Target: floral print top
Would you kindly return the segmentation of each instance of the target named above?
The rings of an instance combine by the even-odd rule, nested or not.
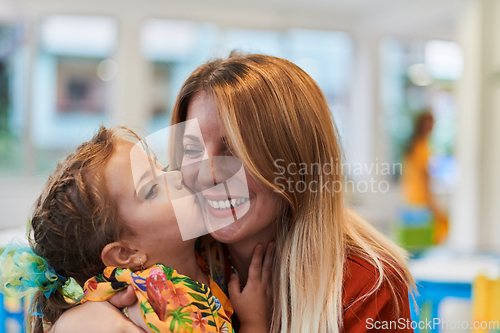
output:
[[[210,235],[205,235],[198,238],[195,243],[195,248],[199,264],[206,273],[210,275],[211,279],[219,286],[226,295],[228,294],[228,283],[231,273],[231,265],[225,244],[219,243]]]
[[[85,296],[82,302],[89,301],[102,301],[106,300],[119,290],[125,289],[128,285],[132,285],[135,289],[138,299],[142,316],[151,332],[156,333],[178,332],[205,333],[219,332],[224,333],[234,332],[230,318],[233,313],[233,309],[228,298],[216,283],[208,277],[208,272],[204,260],[197,254],[198,262],[207,276],[209,287],[188,277],[180,274],[175,269],[159,264],[155,265],[145,270],[134,272],[129,269],[122,269],[114,267],[107,267],[104,272],[90,279],[85,283],[84,290]]]

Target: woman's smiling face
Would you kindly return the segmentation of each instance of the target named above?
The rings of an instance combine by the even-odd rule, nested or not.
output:
[[[273,224],[277,216],[279,198],[277,194],[264,187],[242,168],[239,160],[232,156],[225,143],[225,136],[217,120],[215,105],[213,98],[203,91],[193,97],[188,107],[187,120],[183,140],[183,166],[182,170],[185,184],[194,191],[201,193],[201,207],[206,213],[212,225],[207,227],[214,238],[224,243],[232,243],[249,240],[255,236],[258,240],[260,234],[270,234],[274,232]],[[195,118],[200,126],[193,126],[196,122],[189,122]],[[196,162],[197,167],[188,167],[192,162]]]

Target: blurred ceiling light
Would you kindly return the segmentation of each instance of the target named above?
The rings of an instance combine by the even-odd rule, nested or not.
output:
[[[413,64],[415,65],[411,65],[408,69],[408,74],[410,81],[414,84],[418,86],[428,86],[434,82],[434,80],[430,74],[425,64]]]
[[[118,72],[118,63],[115,61],[111,59],[105,59],[98,64],[97,70],[97,74],[99,78],[103,81],[109,81],[116,77],[116,76]]]
[[[197,27],[195,23],[187,21],[170,20],[160,19],[149,19],[143,26],[141,30],[141,48],[144,56],[150,60],[173,60],[177,58],[184,57],[189,54],[195,45],[197,32]]]
[[[44,19],[42,23],[41,36],[44,49],[49,52],[57,54],[81,56],[106,57],[110,55],[114,50],[117,39],[117,26],[116,22],[113,18],[94,16],[58,15],[53,15]]]
[[[425,64],[426,64],[430,74],[436,79],[449,80],[457,80],[462,76],[463,70],[463,53],[458,43],[449,41],[431,40],[425,44]]]

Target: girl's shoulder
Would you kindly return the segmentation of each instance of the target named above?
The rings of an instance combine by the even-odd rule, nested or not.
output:
[[[377,267],[365,259],[355,255],[349,255],[346,259],[344,272],[343,295],[342,303],[343,309],[343,323],[345,332],[355,331],[372,328],[385,324],[393,326],[388,326],[386,332],[391,332],[393,327],[395,332],[412,332],[411,327],[407,327],[408,321],[411,325],[411,317],[409,303],[409,291],[405,282],[398,278],[395,269],[391,268],[384,269],[384,274],[387,276],[379,286],[379,279],[380,273]]]

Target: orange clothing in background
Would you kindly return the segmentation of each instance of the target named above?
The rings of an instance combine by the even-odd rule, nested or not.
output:
[[[431,155],[430,149],[426,139],[418,139],[415,143],[413,148],[404,160],[402,176],[401,182],[402,186],[403,196],[405,200],[408,204],[419,206],[426,206],[429,202],[428,193],[426,188],[428,180],[426,176],[428,162]]]
[[[431,153],[428,143],[426,139],[418,139],[415,143],[413,148],[404,160],[402,177],[401,182],[403,195],[405,202],[411,206],[420,206],[430,208],[431,199],[429,196],[428,187],[430,187],[427,170],[428,164]],[[440,244],[446,239],[449,228],[449,223],[447,214],[440,210],[433,210],[434,228],[433,240],[434,244]]]

